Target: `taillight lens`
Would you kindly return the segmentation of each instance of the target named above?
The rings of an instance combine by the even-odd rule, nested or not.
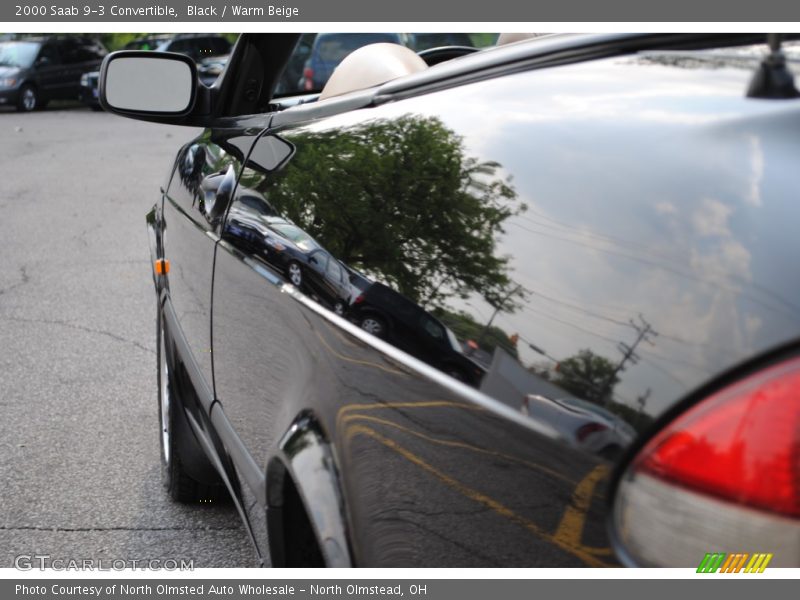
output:
[[[304,91],[313,91],[313,69],[310,67],[305,67],[303,71],[303,75]]]
[[[362,295],[358,295],[360,296],[357,296],[353,303],[355,304],[359,304],[363,302],[364,300],[364,296]]]
[[[586,438],[593,433],[601,432],[606,430],[609,428],[605,425],[600,423],[587,423],[578,428],[576,432],[576,438],[581,442],[585,441]]]
[[[632,559],[639,564],[662,566],[696,566],[706,552],[769,552],[775,554],[771,566],[800,566],[800,359],[792,359],[759,372],[733,384],[699,403],[676,419],[644,446],[622,478],[615,502],[614,517],[617,536]]]

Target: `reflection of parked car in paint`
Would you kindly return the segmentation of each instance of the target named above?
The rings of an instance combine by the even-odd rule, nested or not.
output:
[[[601,407],[573,397],[553,399],[537,394],[529,394],[524,397],[521,409],[523,413],[534,419],[550,424],[575,446],[587,451],[609,458],[616,458],[633,441],[635,434],[631,427]]]
[[[341,266],[345,269],[350,286],[350,305],[374,282],[365,275],[352,267],[340,261]]]
[[[462,347],[455,335],[436,318],[417,304],[384,284],[377,282],[369,286],[353,301],[348,312],[349,317],[366,331],[389,342],[412,355],[461,381],[477,386],[485,373],[485,369],[464,355]]]
[[[255,195],[240,195],[241,203],[231,210],[223,237],[230,239],[239,245],[245,244],[249,250],[257,252],[258,256],[284,274],[291,283],[339,314],[343,314],[350,298],[351,291],[347,273],[341,264],[304,231],[286,219],[268,214],[269,203]]]

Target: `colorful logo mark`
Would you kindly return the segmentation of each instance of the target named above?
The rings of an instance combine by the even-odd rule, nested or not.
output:
[[[773,553],[757,553],[753,554],[743,553],[725,554],[727,553],[706,553],[703,559],[697,569],[696,573],[737,573],[741,572],[748,573],[763,573],[766,568],[773,557]]]

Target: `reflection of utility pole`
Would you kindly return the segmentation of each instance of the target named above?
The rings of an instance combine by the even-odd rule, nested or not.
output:
[[[638,396],[636,401],[639,406],[639,411],[638,411],[640,415],[643,413],[647,400],[650,397],[652,389],[648,387],[644,394]]]
[[[492,324],[494,319],[504,306],[505,302],[522,288],[522,284],[519,284],[511,290],[498,302],[496,307],[490,318],[482,330],[476,342],[479,347]]]
[[[631,319],[630,324],[637,332],[637,337],[632,345],[628,345],[623,342],[618,343],[618,348],[623,355],[621,360],[612,372],[601,389],[602,392],[600,398],[601,402],[605,405],[609,403],[611,395],[609,393],[617,374],[625,369],[625,364],[629,362],[636,364],[640,358],[635,352],[636,347],[643,341],[653,344],[649,336],[657,337],[658,333],[654,331],[651,325],[639,314],[640,325]]]

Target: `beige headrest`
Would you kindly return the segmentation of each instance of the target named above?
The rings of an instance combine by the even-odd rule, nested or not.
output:
[[[399,44],[383,43],[377,43],[361,47],[344,58],[334,71],[319,96],[320,100],[375,86],[397,78],[423,70],[427,67],[426,63],[410,49]]]
[[[498,37],[496,42],[496,46],[500,46],[534,38],[543,35],[540,33],[501,33]]]

